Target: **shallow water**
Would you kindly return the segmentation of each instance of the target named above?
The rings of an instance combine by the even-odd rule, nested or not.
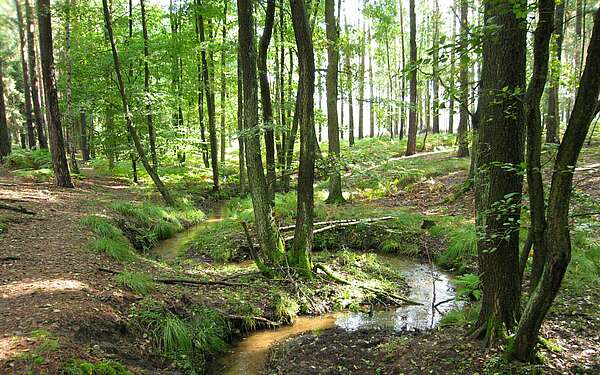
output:
[[[187,245],[196,235],[200,231],[210,225],[223,220],[228,214],[228,201],[218,201],[210,212],[205,220],[179,233],[172,237],[161,242],[151,250],[151,254],[157,258],[169,261],[175,260],[185,249]]]
[[[401,306],[394,309],[374,311],[370,314],[357,312],[340,312],[327,314],[315,317],[299,317],[293,325],[270,330],[258,331],[243,339],[234,347],[231,353],[224,357],[220,362],[223,374],[228,375],[241,374],[251,375],[260,373],[269,349],[274,345],[294,335],[336,327],[349,331],[354,331],[360,329],[378,328],[391,329],[396,331],[434,328],[438,324],[443,314],[454,306],[454,292],[449,275],[427,265],[405,258],[386,256],[380,256],[404,275],[410,287],[409,298],[423,304],[415,306]],[[434,307],[437,303],[448,300],[452,301]]]

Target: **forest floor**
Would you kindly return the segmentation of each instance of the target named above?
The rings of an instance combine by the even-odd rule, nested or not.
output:
[[[174,262],[159,262],[146,251],[125,262],[98,251],[90,251],[90,244],[99,234],[82,223],[91,216],[111,219],[133,243],[143,247],[146,232],[141,224],[123,214],[125,202],[136,207],[157,200],[156,194],[131,186],[128,179],[107,176],[85,168],[74,189],[58,189],[48,182],[36,182],[0,167],[0,203],[23,208],[35,215],[0,208],[0,373],[58,373],[66,368],[82,369],[81,361],[98,364],[106,360],[117,361],[134,373],[165,374],[186,372],[190,365],[189,356],[202,366],[225,350],[217,341],[193,351],[170,350],[156,322],[196,322],[206,306],[227,321],[222,327],[211,326],[192,333],[195,341],[207,330],[225,342],[258,328],[288,323],[296,313],[315,314],[341,308],[359,308],[371,302],[363,295],[319,279],[299,285],[287,280],[265,280],[245,259],[239,224],[232,224],[248,213],[248,201],[231,199],[230,206],[237,204],[241,208],[218,228],[209,251],[199,237],[195,247]],[[597,282],[585,284],[567,281],[542,331],[548,341],[539,366],[507,364],[501,356],[502,348],[487,349],[466,337],[468,321],[427,332],[392,332],[381,330],[347,332],[336,329],[301,335],[277,345],[270,354],[264,374],[361,374],[442,373],[536,373],[600,373],[600,288]],[[350,202],[335,209],[316,207],[318,219],[329,219],[384,216],[389,213],[402,215],[394,224],[407,230],[393,245],[395,251],[420,257],[425,249],[438,256],[452,239],[420,228],[424,218],[435,220],[440,231],[472,221],[473,193],[456,194],[466,175],[464,162],[454,160],[448,152],[424,157],[431,169],[425,172],[419,161],[399,161],[382,155],[386,163],[369,165],[364,157],[376,144],[358,150],[349,161],[351,168],[344,180],[359,194],[350,195]],[[382,241],[387,229],[356,228],[318,237],[316,259],[346,277],[365,281],[380,280],[378,286],[401,294],[407,289],[403,278],[368,257],[353,257],[351,267],[347,253],[331,252],[340,244],[363,252],[379,245],[364,240]],[[575,208],[583,212],[597,206],[600,192],[600,154],[597,146],[583,154]],[[289,223],[294,198],[283,195],[275,210],[282,223]],[[155,280],[147,291],[119,278],[123,273],[147,276]],[[400,162],[402,173],[385,177],[395,183],[381,183],[380,170],[389,168]],[[200,280],[206,284],[166,283],[157,280],[179,280],[183,278]],[[213,201],[203,196],[193,201],[207,212]],[[596,215],[577,225],[591,226],[597,239]],[[219,252],[219,244],[233,242],[237,248]],[[226,258],[232,262],[213,262],[209,258]],[[342,303],[340,295],[352,297]],[[574,261],[574,268],[586,265]],[[184,227],[194,225],[191,219]]]

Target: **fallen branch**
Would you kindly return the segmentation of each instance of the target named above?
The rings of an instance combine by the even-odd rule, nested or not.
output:
[[[166,284],[171,285],[177,284],[190,285],[218,285],[236,287],[240,287],[247,286],[247,284],[237,283],[232,283],[224,281],[218,281],[200,280],[194,279],[172,278],[151,278],[154,282]],[[102,272],[110,273],[115,275],[120,274],[120,272],[105,268],[101,267],[97,269]]]
[[[282,325],[281,324],[270,320],[266,318],[258,316],[245,316],[227,313],[218,309],[215,310],[218,312],[226,318],[233,320],[246,321],[249,319],[264,323],[266,326],[270,326],[275,327]]]
[[[344,285],[353,285],[370,292],[391,302],[397,305],[402,305],[402,303],[412,305],[422,305],[422,303],[417,302],[384,290],[379,289],[359,284],[354,284],[336,275],[329,269],[323,264],[318,263],[313,267],[317,270],[322,270],[330,279]]]
[[[389,220],[395,218],[392,216],[386,216],[386,217],[366,219],[353,221],[341,221],[324,227],[318,228],[313,230],[313,235],[319,233],[336,228],[367,223]],[[293,240],[293,236],[289,236],[284,238],[285,242]]]
[[[0,257],[0,261],[9,261],[20,260],[21,258],[17,256],[2,256],[4,257]]]
[[[36,215],[36,213],[25,208],[21,206],[13,206],[2,203],[0,203],[0,209],[3,209],[17,212],[30,215]]]
[[[313,223],[313,226],[327,225],[338,224],[353,224],[373,222],[380,221],[389,220],[395,218],[392,216],[387,216],[383,217],[375,218],[353,219],[346,219],[326,221],[317,222]],[[295,229],[296,225],[290,225],[288,226],[279,227],[279,231],[284,231],[288,230]]]

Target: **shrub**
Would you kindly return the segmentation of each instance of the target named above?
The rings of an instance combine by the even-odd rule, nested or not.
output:
[[[27,150],[17,149],[5,158],[6,165],[11,169],[26,170],[36,170],[46,168],[51,168],[52,162],[50,152],[46,149]]]

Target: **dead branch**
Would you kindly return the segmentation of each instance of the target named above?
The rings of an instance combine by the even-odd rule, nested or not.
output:
[[[12,206],[7,204],[1,203],[0,204],[0,209],[8,210],[17,212],[30,215],[36,215],[36,213],[27,209],[21,206]]]
[[[166,284],[171,285],[177,284],[188,285],[218,285],[236,287],[242,287],[247,286],[247,284],[226,282],[227,281],[220,281],[200,280],[194,279],[172,278],[151,278],[154,282]],[[116,275],[120,273],[120,272],[105,268],[99,267],[98,271],[104,272]]]
[[[349,225],[353,224],[373,222],[380,221],[389,220],[393,218],[393,216],[387,216],[383,217],[375,218],[353,219],[346,219],[326,221],[317,222],[313,223],[313,226],[329,225],[338,224],[349,224]],[[280,231],[295,229],[296,225],[290,225],[288,226],[279,227]]]
[[[4,257],[0,257],[0,261],[13,261],[20,260],[21,258],[17,256],[2,256]]]
[[[385,216],[387,217],[373,218],[365,219],[350,221],[346,220],[338,221],[333,221],[338,223],[336,223],[319,228],[313,230],[313,235],[319,233],[336,228],[367,223],[389,220],[395,218],[392,216]],[[293,236],[284,237],[284,241],[288,242],[292,240]],[[327,223],[326,221],[322,223]]]

